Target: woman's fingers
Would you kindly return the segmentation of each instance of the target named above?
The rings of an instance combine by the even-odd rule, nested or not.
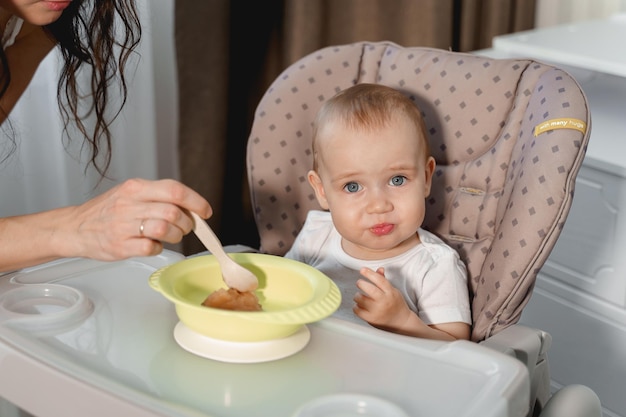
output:
[[[136,237],[156,240],[169,243],[178,243],[183,237],[185,235],[191,231],[192,225],[188,220],[177,222],[173,222],[154,216],[156,217],[147,217],[141,220],[137,229]],[[186,226],[180,226],[181,222],[189,225]],[[183,217],[187,218],[184,214]]]
[[[76,208],[76,221],[81,249],[80,256],[106,260],[114,260],[137,256],[146,256],[159,254],[163,247],[163,243],[178,243],[193,227],[193,221],[188,212],[193,210],[202,216],[209,217],[212,213],[211,207],[205,199],[188,187],[174,180],[151,181],[132,178]]]
[[[120,194],[131,196],[137,201],[158,202],[172,204],[181,208],[198,213],[201,217],[206,218],[210,217],[212,213],[211,205],[199,194],[192,189],[177,181],[169,179],[154,181],[139,179],[130,179],[121,184],[119,190]]]

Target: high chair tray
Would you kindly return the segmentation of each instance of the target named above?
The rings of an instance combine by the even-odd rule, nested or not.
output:
[[[304,348],[285,358],[258,363],[231,363],[212,360],[190,353],[176,343],[173,333],[178,321],[172,304],[148,286],[148,278],[157,268],[183,259],[182,255],[167,250],[161,256],[108,263],[75,259],[68,259],[0,276],[0,395],[35,416],[138,416],[225,417],[236,416],[309,417],[337,412],[347,415],[373,415],[398,416],[450,416],[513,417],[526,415],[529,401],[529,383],[526,368],[517,360],[467,341],[446,343],[401,336],[331,317],[309,325],[310,339]]]

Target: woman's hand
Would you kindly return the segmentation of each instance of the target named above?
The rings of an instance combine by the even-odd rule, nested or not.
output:
[[[178,243],[193,227],[193,221],[188,212],[193,210],[203,218],[209,218],[213,211],[208,202],[193,190],[174,180],[151,181],[138,179],[131,179],[79,206],[74,207],[72,218],[68,220],[70,226],[66,232],[77,237],[71,240],[76,244],[67,246],[70,250],[69,255],[86,257],[103,260],[114,260],[137,256],[155,255],[161,252],[164,243]]]
[[[130,257],[156,255],[162,251],[164,243],[179,243],[183,236],[192,230],[193,221],[188,212],[193,211],[206,219],[213,213],[210,204],[201,196],[190,188],[177,181],[168,179],[155,181],[131,179],[82,204],[28,215],[0,219],[0,271],[13,270],[65,257],[82,257],[108,261],[125,259]]]

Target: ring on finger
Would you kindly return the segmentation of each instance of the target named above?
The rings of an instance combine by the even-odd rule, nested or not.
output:
[[[139,227],[139,235],[142,237],[144,237],[145,225],[146,219],[142,219],[142,220]]]

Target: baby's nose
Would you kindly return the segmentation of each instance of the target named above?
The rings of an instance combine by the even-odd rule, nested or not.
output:
[[[370,194],[368,204],[368,212],[372,213],[376,213],[387,212],[393,209],[393,205],[391,201],[386,193],[382,191],[377,191]]]

